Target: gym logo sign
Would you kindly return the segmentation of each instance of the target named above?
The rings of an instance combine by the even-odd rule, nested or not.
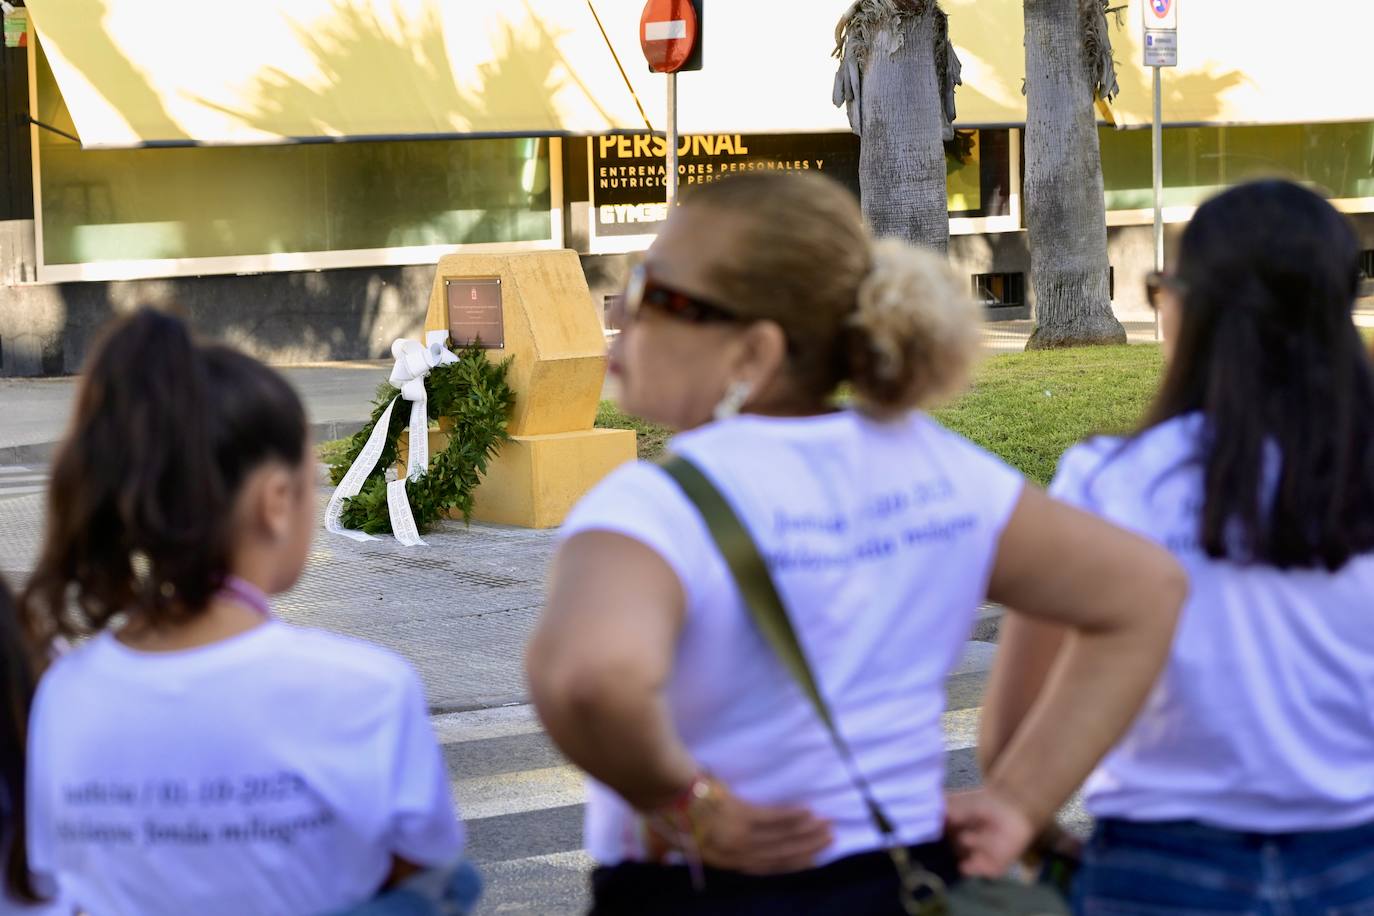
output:
[[[592,230],[595,237],[652,235],[667,217],[665,139],[646,135],[617,135],[588,138],[589,180],[592,193]],[[729,174],[754,170],[824,172],[851,186],[857,195],[858,139],[849,133],[807,135],[690,135],[679,138],[679,185],[684,191],[694,184],[708,183]]]

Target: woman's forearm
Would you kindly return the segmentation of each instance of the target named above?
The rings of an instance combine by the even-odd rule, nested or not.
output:
[[[1015,730],[1002,753],[988,755],[995,759],[985,781],[989,786],[1014,800],[1038,827],[1048,823],[1092,768],[1126,730],[1145,701],[1167,657],[1176,605],[1164,609],[1150,604],[1130,627],[1101,631],[1077,632],[1066,638],[1045,688]]]
[[[1069,632],[1061,625],[1035,620],[1008,607],[1000,626],[996,659],[986,687],[979,723],[977,756],[982,773],[989,773],[1043,690]]]
[[[636,809],[647,810],[669,803],[690,786],[698,766],[678,738],[663,700],[651,691],[626,689],[624,683],[597,675],[581,686],[574,683],[563,689],[536,690],[535,701],[549,735],[570,761],[622,796]]]
[[[1160,546],[1027,488],[1004,531],[989,587],[990,598],[1016,610],[1035,626],[1011,625],[1008,644],[999,648],[998,672],[993,684],[994,720],[986,731],[994,745],[980,755],[989,762],[986,784],[1012,798],[1037,825],[1044,825],[1130,725],[1167,660],[1177,616],[1188,592],[1186,575],[1171,555]]]
[[[677,735],[662,696],[670,675],[685,600],[675,572],[646,546],[621,535],[591,531],[572,537],[560,550],[552,571],[548,604],[527,650],[526,667],[532,698],[551,738],[569,759],[638,808],[653,808],[675,798],[692,783],[697,767]]]

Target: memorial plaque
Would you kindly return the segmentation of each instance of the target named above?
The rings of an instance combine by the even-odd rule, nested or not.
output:
[[[449,335],[455,347],[465,347],[476,343],[486,349],[504,349],[504,334],[501,280],[497,278],[445,278],[445,282]]]

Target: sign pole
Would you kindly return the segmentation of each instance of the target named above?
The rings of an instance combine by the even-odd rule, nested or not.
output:
[[[1144,35],[1144,64],[1153,70],[1152,168],[1153,176],[1153,227],[1154,271],[1164,270],[1164,242],[1162,208],[1163,185],[1162,136],[1162,68],[1178,66],[1178,0],[1142,0]],[[1157,310],[1154,317],[1155,340],[1161,339],[1161,328]]]
[[[1154,267],[1155,271],[1164,271],[1164,241],[1162,211],[1163,171],[1162,154],[1162,90],[1161,67],[1153,66],[1153,114],[1152,133],[1153,195],[1154,213],[1153,217]],[[1161,340],[1161,332],[1159,315],[1156,309],[1154,316],[1155,340]]]
[[[669,72],[667,76],[667,154],[666,197],[670,214],[676,205],[678,196],[679,154],[677,99],[677,72]]]
[[[648,0],[641,17],[640,30],[641,45],[652,72],[667,74],[667,138],[665,188],[666,203],[670,213],[677,203],[679,183],[677,72],[683,70],[700,70],[700,8],[703,0]]]

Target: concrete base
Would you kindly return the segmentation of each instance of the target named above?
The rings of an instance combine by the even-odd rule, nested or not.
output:
[[[502,446],[475,493],[472,519],[476,521],[543,530],[561,525],[574,504],[616,467],[636,459],[636,434],[631,430],[594,429],[583,431],[535,436],[515,436]],[[445,429],[429,430],[429,444],[431,457],[448,446],[448,433]],[[408,433],[402,432],[398,444],[398,474],[403,474],[408,457]],[[456,510],[451,517],[462,518]]]
[[[629,430],[594,429],[583,431],[536,436],[517,436],[503,446],[475,495],[473,517],[478,521],[540,529],[560,526],[576,502],[615,468],[636,458],[636,434]]]

